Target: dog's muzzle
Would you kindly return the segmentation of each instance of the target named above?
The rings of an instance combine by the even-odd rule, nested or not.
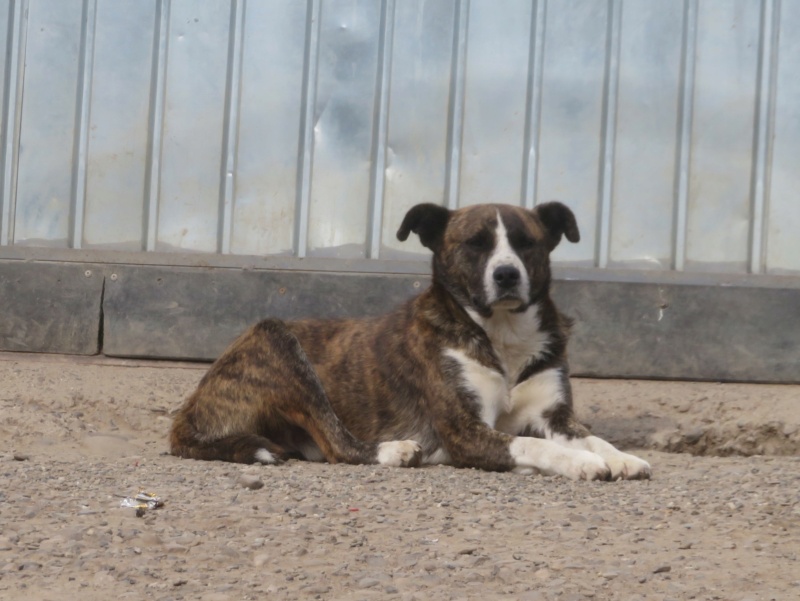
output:
[[[492,278],[495,288],[494,298],[490,305],[496,307],[507,307],[512,308],[525,302],[521,288],[522,276],[518,268],[512,265],[500,265],[492,273]]]

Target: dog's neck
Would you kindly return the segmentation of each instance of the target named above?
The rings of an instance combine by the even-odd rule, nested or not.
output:
[[[516,381],[527,366],[543,360],[562,344],[559,326],[560,318],[551,299],[546,295],[538,301],[519,310],[511,309],[494,309],[488,317],[483,316],[470,306],[465,306],[440,283],[435,281],[421,298],[429,322],[438,329],[446,331],[451,344],[461,348],[487,365],[491,365],[505,373],[510,382]]]
[[[550,352],[553,339],[552,333],[543,327],[542,312],[544,308],[541,303],[534,303],[521,311],[496,309],[490,318],[486,319],[471,311],[467,312],[485,332],[510,382],[516,382],[525,367],[532,363],[538,362]]]

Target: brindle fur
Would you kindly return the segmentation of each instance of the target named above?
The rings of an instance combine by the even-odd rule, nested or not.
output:
[[[515,466],[508,447],[514,436],[494,430],[481,420],[477,398],[461,384],[459,366],[442,354],[444,348],[456,348],[479,363],[503,373],[487,334],[465,310],[465,306],[486,317],[493,310],[480,299],[480,277],[499,211],[510,232],[509,239],[530,273],[530,303],[540,303],[540,329],[549,333],[551,343],[546,353],[523,370],[518,383],[550,367],[562,367],[567,399],[547,418],[553,430],[569,437],[586,435],[586,430],[575,421],[569,391],[566,345],[570,321],[559,313],[549,297],[550,279],[549,253],[564,235],[573,242],[580,238],[573,214],[560,203],[547,203],[532,211],[501,205],[480,205],[451,212],[437,205],[419,204],[408,212],[397,234],[402,241],[413,231],[433,253],[433,283],[429,289],[383,317],[354,320],[306,320],[287,322],[271,319],[256,324],[235,341],[213,365],[176,416],[170,435],[171,452],[180,457],[252,463],[257,449],[266,449],[278,459],[299,457],[312,440],[329,463],[376,463],[379,442],[413,438],[421,444],[423,457],[443,447],[454,465],[505,471]],[[525,435],[542,435],[537,432],[519,432]]]

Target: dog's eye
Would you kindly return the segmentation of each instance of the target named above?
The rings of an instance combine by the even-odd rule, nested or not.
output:
[[[468,239],[467,238],[466,245],[474,250],[487,250],[491,249],[493,241],[491,236],[487,231],[482,231]]]
[[[512,236],[510,240],[513,247],[518,250],[528,250],[534,247],[537,241],[534,238],[524,234],[521,234],[516,236]]]

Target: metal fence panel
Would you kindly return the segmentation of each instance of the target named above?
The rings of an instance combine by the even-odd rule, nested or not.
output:
[[[24,102],[21,108],[21,136],[19,148],[14,234],[15,244],[43,246],[68,247],[71,241],[70,230],[73,200],[73,167],[81,56],[81,43],[83,8],[81,0],[39,0],[29,6],[27,41],[25,52]]]
[[[2,0],[0,3],[0,97],[0,106],[4,110],[2,121],[0,121],[0,140],[5,140],[7,132],[7,125],[5,117],[5,105],[4,100],[8,91],[8,80],[10,76],[9,70],[11,66],[10,62],[11,58],[9,50],[13,40],[13,22],[14,16],[13,11],[14,5],[11,0]]]
[[[533,4],[527,0],[504,1],[503,10],[497,10],[497,3],[492,0],[471,0],[470,5],[465,85],[463,137],[460,170],[460,206],[489,202],[506,202],[517,203],[521,202],[529,64],[524,58],[529,55],[531,22]]]
[[[201,4],[192,0],[172,0],[170,10],[161,156],[161,175],[158,201],[157,250],[178,249],[215,253],[218,249],[223,130],[225,125],[226,79],[229,63],[229,38],[231,27],[231,5],[227,2],[207,2]]]
[[[150,93],[156,13],[155,4],[131,0],[98,0],[94,31],[93,66],[91,73],[90,119],[87,153],[85,214],[83,218],[83,248],[108,247],[124,250],[142,250],[145,220],[146,174],[149,152]]]
[[[686,249],[687,269],[745,271],[749,257],[750,193],[751,187],[760,15],[759,4],[748,0],[705,0],[698,5],[698,15],[689,198]]]
[[[453,59],[453,42],[456,29],[456,3],[449,0],[403,0],[395,4],[391,78],[389,84],[389,107],[384,188],[379,252],[381,257],[401,256],[409,252],[423,253],[423,249],[414,236],[402,243],[396,239],[395,234],[407,210],[419,202],[441,203],[446,196],[446,180],[449,161],[448,126],[448,115],[451,98],[451,74]]]
[[[230,252],[234,254],[292,254],[295,242],[295,206],[297,194],[299,135],[301,119],[306,30],[308,15],[308,5],[298,2],[248,2],[245,9],[242,57],[241,85],[235,177],[235,192]]]
[[[582,241],[580,245],[563,244],[557,250],[557,256],[562,260],[589,265],[595,264],[599,225],[599,185],[601,173],[601,136],[604,120],[604,88],[607,48],[607,31],[611,15],[607,3],[569,0],[565,2],[548,2],[545,24],[540,136],[538,147],[537,188],[536,198],[540,201],[559,199],[569,204],[578,215]]]
[[[212,263],[219,254],[331,258],[347,271],[353,259],[386,259],[427,259],[416,240],[402,245],[393,236],[405,211],[415,202],[437,202],[453,207],[488,200],[532,205],[555,197],[574,207],[582,232],[582,244],[559,246],[555,260],[578,266],[666,271],[800,273],[797,182],[800,10],[795,2],[776,0],[655,0],[648,2],[580,0],[294,0],[5,0],[0,5],[3,111],[0,246],[206,254]]]
[[[773,141],[771,169],[771,185],[768,190],[768,206],[766,267],[771,273],[800,272],[800,200],[797,195],[800,190],[800,169],[797,164],[800,159],[800,35],[800,2],[783,2],[780,6],[780,22],[775,33],[779,41],[777,45],[777,67],[774,79],[771,83],[771,89],[776,91],[774,98],[774,129],[770,131]]]
[[[3,13],[3,24],[2,67],[2,117],[0,121],[0,157],[3,161],[0,165],[0,247],[8,245],[13,242],[13,213],[16,196],[16,169],[18,154],[18,140],[17,136],[19,119],[18,105],[20,73],[20,63],[19,54],[22,46],[21,35],[27,29],[22,25],[27,16],[15,0],[6,0]]]
[[[683,73],[681,67],[683,13],[674,9],[675,0],[661,0],[647,3],[624,3],[622,13],[612,199],[609,262],[613,266],[649,269],[670,269],[674,236],[674,218],[676,155],[680,93]]]
[[[320,15],[318,80],[314,99],[313,136],[313,171],[309,212],[308,237],[309,254],[316,256],[331,256],[339,258],[366,257],[366,236],[371,197],[370,178],[375,120],[375,105],[379,59],[385,32],[381,22],[381,4],[370,0],[343,0],[338,2],[323,2]]]

